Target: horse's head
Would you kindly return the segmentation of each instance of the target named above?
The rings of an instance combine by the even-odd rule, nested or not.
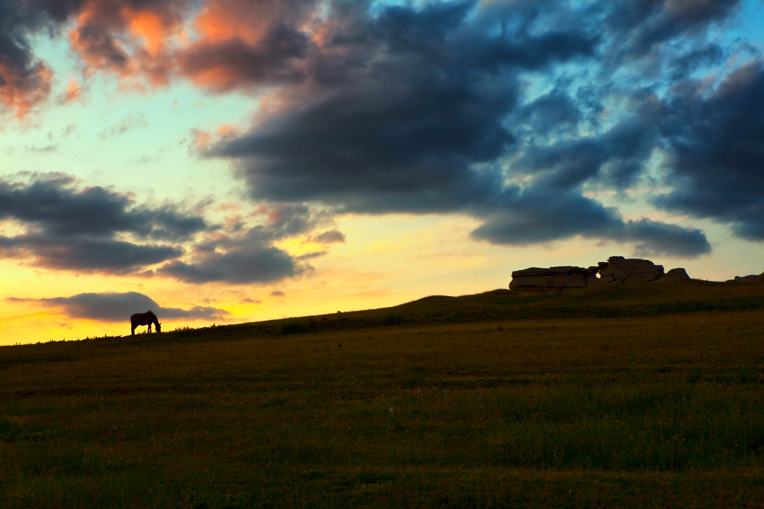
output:
[[[156,332],[161,332],[161,323],[157,321],[156,326]]]

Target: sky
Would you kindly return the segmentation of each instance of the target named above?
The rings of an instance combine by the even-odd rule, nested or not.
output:
[[[129,315],[151,309],[159,316],[163,331],[392,306],[430,295],[466,295],[507,287],[513,270],[563,265],[590,266],[615,255],[648,258],[668,269],[683,266],[693,278],[719,281],[764,271],[764,2],[760,0],[477,0],[449,1],[289,0],[0,0],[0,346],[129,334]]]

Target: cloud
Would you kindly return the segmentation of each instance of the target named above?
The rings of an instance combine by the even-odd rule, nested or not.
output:
[[[6,256],[24,258],[29,257],[34,265],[48,268],[122,274],[181,256],[184,250],[171,245],[154,243],[155,241],[170,242],[187,240],[209,226],[201,217],[183,212],[178,207],[168,204],[154,208],[136,204],[128,196],[100,187],[76,189],[72,177],[64,174],[33,175],[30,182],[11,182],[0,179],[0,220],[13,220],[22,226],[23,231],[12,236],[0,236],[0,251]],[[117,237],[126,234],[132,236],[136,241],[127,241]]]
[[[59,144],[51,144],[49,145],[41,146],[37,147],[33,146],[26,146],[25,149],[30,152],[45,153],[58,152],[59,148]]]
[[[28,260],[32,265],[51,269],[123,275],[148,270],[156,264],[163,264],[150,273],[193,283],[217,281],[232,284],[267,283],[297,276],[313,269],[300,258],[296,258],[272,244],[281,239],[307,233],[324,221],[323,215],[302,204],[265,204],[259,207],[254,217],[264,217],[264,223],[249,227],[238,221],[225,227],[207,223],[201,216],[183,210],[180,206],[168,203],[152,206],[135,203],[130,196],[100,187],[76,188],[73,178],[65,174],[33,174],[29,182],[11,182],[0,179],[0,253],[5,256]],[[2,220],[11,220],[16,227],[13,235],[3,236]],[[338,240],[337,232],[327,235],[325,241]]]
[[[258,214],[265,216],[266,221],[265,227],[257,230],[252,230],[259,236],[265,236],[270,239],[275,239],[292,236],[310,231],[324,220],[322,213],[317,213],[304,204],[296,203],[272,203],[268,204],[260,204],[257,209]]]
[[[69,28],[68,35],[70,46],[81,58],[86,76],[98,71],[112,72],[127,80],[146,79],[151,85],[160,86],[168,84],[173,68],[171,46],[194,2],[190,0],[168,0],[160,2],[149,2],[142,0],[31,0],[22,2],[15,0],[0,0],[0,106],[19,119],[23,119],[49,99],[54,78],[50,65],[34,56],[30,47],[30,38],[46,29],[51,36],[59,35],[64,28]],[[80,99],[81,88],[71,82],[69,88],[59,96],[58,101],[64,103]]]
[[[473,41],[450,40],[446,35],[465,20],[473,6],[469,3],[431,5],[421,10],[386,7],[377,18],[364,17],[337,29],[330,39],[333,79],[315,75],[317,100],[277,113],[251,132],[218,146],[216,155],[242,161],[241,177],[247,182],[252,198],[279,201],[317,201],[349,211],[382,213],[403,210],[420,212],[441,211],[461,206],[483,187],[493,185],[492,176],[485,178],[472,171],[471,164],[495,161],[514,140],[502,120],[517,102],[513,76],[493,72],[487,62],[472,58],[477,46],[493,52],[497,43],[484,37]],[[362,65],[354,60],[360,52],[368,60]],[[329,56],[316,57],[319,63]],[[498,60],[511,58],[500,54]]]
[[[485,222],[471,233],[473,238],[494,244],[527,245],[581,236],[585,238],[606,240],[634,245],[634,254],[642,256],[655,255],[693,258],[711,252],[711,246],[703,231],[646,219],[624,221],[616,209],[603,207],[600,203],[571,192],[533,190],[519,191],[507,199],[502,208],[497,208],[481,219]]]
[[[329,230],[316,235],[310,239],[316,242],[322,244],[341,243],[345,243],[346,239],[345,235],[341,232],[335,229],[336,230]]]
[[[555,79],[555,88],[524,102],[522,77],[529,72],[553,74],[558,63],[576,64],[575,70],[600,69],[594,55],[608,48],[595,24],[584,23],[571,29],[564,13],[581,16],[586,12],[564,2],[554,3],[561,12],[547,11],[522,2],[479,5],[472,2],[454,2],[417,7],[383,6],[376,15],[362,9],[334,13],[337,23],[304,58],[331,68],[305,77],[310,99],[289,103],[271,113],[246,134],[216,144],[210,153],[236,162],[237,173],[255,200],[319,203],[339,213],[351,212],[372,214],[462,212],[485,222],[472,233],[473,238],[499,244],[530,244],[580,236],[636,243],[638,250],[693,257],[711,250],[701,231],[657,222],[625,222],[618,212],[582,195],[585,187],[627,189],[638,181],[659,141],[660,98],[647,86],[624,90],[615,88],[610,80],[574,91],[575,77]],[[637,113],[614,120],[603,118],[604,101],[617,101]],[[597,15],[615,30],[614,7],[603,7]],[[508,179],[527,177],[523,186],[512,185]],[[714,19],[727,11],[710,11],[705,15]],[[637,29],[634,25],[618,28],[625,34]],[[654,15],[669,16],[664,5]],[[671,16],[691,16],[681,9]],[[592,129],[592,134],[581,136],[581,129]]]
[[[293,62],[304,58],[308,49],[308,39],[305,34],[289,26],[275,25],[269,29],[264,38],[256,45],[252,45],[239,38],[234,38],[219,42],[202,41],[186,49],[179,54],[179,71],[199,86],[219,92],[225,92],[237,88],[257,86],[287,82],[299,82],[305,80],[305,75]]]
[[[74,186],[74,178],[65,174],[34,174],[32,182],[22,183],[0,180],[0,219],[12,218],[29,224],[47,233],[61,235],[109,235],[119,232],[131,233],[141,238],[181,240],[205,229],[207,225],[201,217],[183,213],[171,205],[152,208],[135,204],[127,195],[99,187],[90,187],[78,190]]]
[[[174,260],[157,269],[158,274],[191,283],[220,282],[231,284],[269,283],[296,276],[310,269],[308,265],[301,264],[286,252],[271,245],[272,240],[280,235],[258,225],[240,236],[218,238],[211,242],[197,245],[196,253],[189,262]]]
[[[637,256],[671,256],[691,258],[711,252],[711,246],[703,232],[698,229],[686,228],[647,219],[626,222],[620,229],[611,234],[613,238],[622,242],[629,242],[635,245],[634,251]]]
[[[603,2],[597,5],[597,9],[603,8],[607,11],[603,18],[605,29],[608,33],[610,44],[609,50],[619,63],[626,59],[640,58],[651,53],[654,47],[688,34],[701,32],[712,25],[723,21],[732,15],[740,6],[742,0],[716,0],[712,1],[678,0],[660,0],[647,2],[639,0],[629,0],[621,2]]]
[[[667,209],[730,223],[735,233],[740,237],[756,241],[764,240],[764,118],[764,104],[760,98],[764,85],[764,61],[757,59],[727,76],[714,90],[705,90],[701,87],[681,87],[667,102],[666,107],[670,114],[665,117],[661,125],[667,155],[666,166],[676,180],[676,186],[669,192],[655,198],[655,203]]]
[[[571,189],[591,181],[618,189],[625,189],[632,185],[644,169],[644,165],[655,147],[657,133],[654,121],[648,114],[642,118],[638,117],[624,120],[598,136],[572,137],[546,145],[538,144],[523,147],[513,165],[513,171],[533,176],[533,184],[544,188]]]
[[[562,91],[554,91],[537,98],[518,112],[518,130],[523,131],[525,136],[532,137],[548,137],[557,133],[569,131],[576,128],[582,119],[582,114],[572,98]]]
[[[263,226],[248,229],[241,223],[216,242],[199,242],[182,258],[175,253],[149,249],[180,249],[148,241],[186,242],[203,227],[173,206],[148,208],[122,202],[105,190],[74,193],[81,202],[100,199],[114,208],[102,218],[83,219],[84,235],[97,236],[100,242],[118,242],[115,233],[132,235],[151,260],[167,256],[159,273],[186,281],[267,282],[298,275],[310,268],[272,244],[276,239],[311,231],[323,223],[307,210],[323,210],[323,214],[462,213],[483,221],[472,234],[475,239],[510,245],[552,241],[575,236],[632,243],[637,251],[689,257],[709,252],[711,246],[701,230],[638,218],[629,220],[592,198],[592,191],[615,192],[620,198],[641,189],[660,190],[647,197],[660,208],[730,224],[736,236],[764,240],[761,118],[762,65],[744,40],[732,41],[724,32],[740,11],[742,1],[641,0],[580,2],[570,0],[485,2],[475,0],[412,3],[289,1],[260,2],[256,10],[248,0],[171,0],[163,3],[140,0],[30,0],[22,4],[0,0],[0,47],[0,76],[15,76],[12,86],[0,87],[0,102],[16,115],[24,116],[47,98],[51,78],[29,49],[28,35],[43,27],[69,30],[67,37],[89,72],[110,72],[125,80],[142,79],[157,87],[182,78],[213,93],[244,92],[258,97],[261,107],[251,129],[222,133],[194,131],[193,149],[230,162],[252,200],[262,204]],[[29,230],[27,239],[4,239],[5,250],[43,251],[32,241],[39,232]],[[52,239],[54,220],[36,218],[13,216]],[[115,220],[130,223],[142,216],[147,229],[114,226]],[[192,22],[192,37],[181,35]],[[66,207],[59,222],[66,229]],[[28,214],[43,213],[34,205]]]
[[[221,282],[232,284],[267,283],[277,281],[294,276],[302,271],[287,253],[275,247],[264,247],[258,250],[240,250],[209,257],[196,263],[187,263],[179,261],[172,261],[157,270],[159,274],[172,277],[181,281],[192,283]]]
[[[526,245],[568,238],[578,235],[596,236],[616,229],[623,224],[615,211],[604,207],[596,201],[588,199],[574,192],[558,192],[534,188],[523,190],[515,188],[505,192],[500,206],[489,207],[488,211],[482,218],[484,223],[471,233],[474,238],[496,244]]]
[[[182,23],[191,3],[186,0],[171,0],[160,2],[148,2],[141,0],[92,0],[86,3],[75,2],[67,17],[74,18],[74,26],[68,34],[71,47],[81,56],[88,72],[99,70],[115,73],[127,79],[136,74],[146,77],[152,85],[167,85],[172,70],[171,55],[169,45],[173,40],[173,35],[180,31]],[[51,6],[45,2],[50,13]]]
[[[144,114],[138,115],[130,115],[124,118],[111,127],[104,130],[99,134],[99,138],[104,139],[118,136],[126,132],[148,126],[148,122]]]
[[[127,274],[148,266],[179,257],[183,254],[183,250],[165,245],[144,244],[140,245],[112,239],[85,238],[51,234],[28,234],[11,237],[0,236],[0,253],[9,257],[30,259],[33,265],[50,269],[75,271],[89,273]]]
[[[195,306],[189,309],[169,308],[163,307],[147,296],[138,292],[115,293],[85,293],[67,297],[63,297],[39,299],[10,299],[17,300],[33,301],[45,306],[59,308],[70,318],[86,319],[110,322],[129,322],[130,315],[137,312],[144,312],[150,309],[159,317],[160,321],[164,319],[217,320],[224,320],[230,313],[224,309],[202,306]]]
[[[39,105],[48,99],[53,81],[53,74],[48,64],[34,57],[29,47],[28,33],[39,29],[42,25],[41,19],[25,9],[24,3],[5,0],[0,2],[0,107],[19,119],[23,119]]]
[[[314,0],[283,1],[283,0],[259,2],[255,10],[249,0],[207,0],[198,16],[194,21],[194,27],[204,41],[217,42],[229,40],[236,38],[251,44],[255,44],[264,38],[276,19],[280,23],[295,26],[302,25],[310,18],[319,2]]]

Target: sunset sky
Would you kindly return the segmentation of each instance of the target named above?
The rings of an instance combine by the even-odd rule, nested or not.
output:
[[[648,258],[666,268],[683,267],[694,278],[717,280],[764,272],[764,3],[760,0],[485,0],[481,1],[211,0],[0,0],[0,345],[129,334],[129,314],[153,309],[166,330],[391,306],[433,294],[462,295],[508,287],[512,271],[532,266],[593,265],[613,255]]]

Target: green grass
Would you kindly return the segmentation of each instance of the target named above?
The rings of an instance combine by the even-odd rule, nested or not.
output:
[[[546,295],[522,295],[501,291],[457,298],[433,297],[388,309],[148,335],[0,348],[0,506],[5,507],[541,507],[760,507],[764,494],[764,287],[694,283],[674,285],[628,285]]]

